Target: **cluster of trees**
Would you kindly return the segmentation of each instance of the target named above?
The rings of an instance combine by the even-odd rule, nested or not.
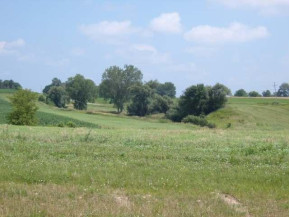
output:
[[[87,102],[93,102],[97,96],[97,87],[93,81],[89,79],[84,78],[84,76],[77,74],[76,76],[68,78],[68,80],[63,84],[60,79],[56,78],[53,79],[51,84],[47,85],[43,90],[45,97],[41,96],[39,98],[40,101],[44,101],[47,103],[52,103],[56,106],[62,108],[66,107],[66,105],[71,101],[69,100],[73,100],[73,104],[75,109],[82,110],[87,108]]]
[[[287,83],[282,83],[279,88],[277,92],[275,92],[272,94],[270,90],[266,90],[262,92],[262,95],[256,91],[252,91],[248,93],[243,89],[240,89],[235,92],[234,96],[241,97],[262,97],[260,96],[267,97],[272,97],[270,96],[277,97],[289,97],[289,84]]]
[[[121,113],[126,107],[128,115],[144,116],[149,114],[160,113],[164,113],[167,118],[173,121],[178,122],[194,123],[202,126],[215,127],[206,121],[205,116],[206,115],[223,107],[227,100],[226,96],[231,95],[231,91],[225,85],[218,83],[213,86],[206,86],[203,84],[192,85],[186,89],[179,99],[175,99],[176,91],[175,85],[170,82],[161,83],[156,80],[151,80],[147,82],[142,82],[143,74],[138,68],[132,65],[126,65],[122,68],[117,66],[111,66],[104,71],[100,85],[96,86],[94,82],[79,74],[69,78],[65,83],[57,78],[52,79],[52,82],[43,89],[43,94],[37,100],[52,104],[63,109],[71,100],[75,109],[82,110],[87,109],[87,103],[95,101],[96,97],[102,97],[115,105],[118,113]],[[37,108],[35,101],[38,95],[28,90],[18,90],[11,98],[13,109],[8,118],[10,123],[15,124],[33,125],[36,121],[34,117]],[[289,84],[284,82],[273,96],[289,96]],[[12,81],[0,81],[0,88],[13,88],[17,89],[21,88],[20,84]],[[258,92],[254,91],[247,93],[243,88],[235,92],[234,96],[247,96],[254,97],[261,96]],[[265,97],[272,96],[271,91],[267,90],[261,94]]]
[[[15,82],[12,80],[3,80],[5,81],[0,80],[0,89],[22,89],[22,87],[19,83]]]
[[[99,87],[99,95],[114,104],[117,109],[118,113],[122,112],[127,104],[127,110],[129,115],[133,115],[142,116],[154,113],[166,112],[169,108],[170,104],[172,104],[172,98],[174,98],[176,94],[176,89],[173,83],[170,82],[160,83],[156,80],[145,83],[142,82],[143,74],[139,69],[132,65],[125,65],[123,69],[117,66],[113,66],[106,69],[102,76],[102,81]]]
[[[230,91],[227,87],[222,84],[217,83],[213,86],[205,86],[202,84],[195,85],[188,87],[180,98],[177,105],[171,108],[166,114],[167,117],[173,121],[180,122],[185,118],[190,115],[197,116],[205,115],[210,113],[224,106],[227,100],[226,95],[230,95]]]
[[[128,115],[144,116],[149,114],[160,113],[165,113],[166,117],[174,121],[182,121],[182,119],[190,115],[196,116],[205,115],[224,106],[226,99],[226,95],[230,95],[231,91],[225,86],[218,83],[213,86],[205,86],[202,84],[194,85],[186,89],[184,93],[178,101],[174,100],[176,93],[176,88],[174,84],[170,82],[161,83],[156,80],[151,80],[147,82],[142,82],[143,74],[138,68],[132,65],[126,65],[122,68],[117,66],[112,66],[106,69],[102,76],[102,80],[98,88],[93,81],[86,79],[81,75],[69,78],[66,82],[62,83],[58,78],[53,78],[52,83],[46,86],[43,91],[46,97],[46,102],[52,102],[59,107],[65,107],[71,98],[76,109],[87,109],[87,102],[91,102],[98,96],[102,97],[115,105],[118,113],[121,113],[126,107]]]

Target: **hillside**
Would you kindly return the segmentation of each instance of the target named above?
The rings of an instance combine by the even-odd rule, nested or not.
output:
[[[101,100],[89,105],[88,111],[76,111],[72,109],[59,109],[40,103],[38,115],[40,126],[29,127],[23,126],[13,126],[5,124],[5,116],[11,109],[7,98],[10,93],[1,91],[0,96],[0,196],[0,216],[7,216],[213,216],[288,216],[289,165],[288,161],[289,125],[289,99],[230,98],[225,107],[209,115],[208,119],[218,125],[216,129],[202,128],[188,124],[172,123],[159,116],[140,118],[114,114],[112,106]],[[57,123],[72,121],[81,127],[74,128],[56,127]]]

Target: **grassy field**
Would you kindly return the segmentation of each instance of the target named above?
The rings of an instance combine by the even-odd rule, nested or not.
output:
[[[5,124],[5,115],[11,110],[7,97],[9,93],[1,92],[0,97],[0,216],[157,216],[249,216],[288,216],[289,176],[288,148],[289,138],[289,99],[247,99],[230,98],[226,107],[208,116],[208,120],[217,124],[217,129],[202,128],[188,124],[174,123],[164,120],[161,116],[141,118],[113,114],[114,108],[109,104],[100,101],[89,105],[88,111],[79,112],[71,109],[63,110],[39,103],[38,119],[56,120],[46,124],[40,120],[40,126],[27,127],[23,126],[13,126]],[[74,121],[82,128],[54,127],[59,122]]]

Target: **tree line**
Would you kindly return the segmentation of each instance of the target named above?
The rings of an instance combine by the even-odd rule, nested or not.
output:
[[[234,96],[239,97],[273,97],[289,97],[289,84],[287,83],[282,83],[279,87],[278,91],[273,93],[272,94],[270,90],[266,90],[262,92],[262,95],[256,91],[250,91],[248,94],[244,89],[240,89],[235,92]]]
[[[126,65],[122,68],[117,66],[112,66],[106,69],[102,75],[102,80],[98,87],[92,80],[83,77],[85,76],[79,74],[69,78],[64,82],[57,78],[52,79],[51,83],[45,86],[43,90],[43,94],[38,97],[38,100],[48,104],[52,104],[60,108],[65,108],[71,102],[76,110],[86,110],[88,102],[94,102],[97,97],[101,97],[113,104],[119,114],[126,109],[128,115],[143,116],[158,113],[164,113],[166,118],[176,122],[192,123],[202,126],[214,127],[214,125],[206,121],[206,115],[223,107],[227,100],[227,96],[231,96],[231,90],[223,84],[218,83],[212,86],[206,86],[203,84],[192,85],[185,90],[178,100],[176,97],[176,86],[171,82],[166,82],[162,83],[157,80],[151,80],[147,82],[143,82],[143,74],[138,68],[132,65]],[[33,116],[37,109],[34,101],[38,96],[27,90],[20,90],[10,99],[14,107],[8,118],[10,123],[15,124],[25,124],[30,125],[36,122]],[[275,96],[289,96],[289,87],[288,83],[283,83],[279,88]],[[261,96],[258,92],[254,91],[247,93],[243,88],[235,92],[234,96],[247,96],[254,97]],[[271,91],[267,90],[262,93],[264,97],[272,96]],[[18,85],[11,85],[8,87],[14,87]]]
[[[22,89],[22,87],[19,83],[15,82],[12,80],[0,80],[0,89],[17,89],[15,90],[20,89]]]

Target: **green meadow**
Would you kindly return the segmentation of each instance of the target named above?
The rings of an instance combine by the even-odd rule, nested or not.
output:
[[[225,107],[209,115],[208,120],[216,124],[216,128],[212,129],[181,123],[172,123],[159,114],[142,118],[116,114],[112,105],[100,99],[89,105],[87,111],[77,111],[71,108],[59,109],[39,102],[37,117],[39,121],[38,126],[14,126],[6,124],[6,116],[11,109],[8,97],[12,92],[1,90],[0,98],[0,216],[25,216],[29,217],[60,216],[202,216],[224,217],[229,216],[245,216],[250,217],[273,216],[286,217],[289,213],[289,99],[257,98],[229,98]],[[75,124],[74,128],[67,126],[68,121]]]

